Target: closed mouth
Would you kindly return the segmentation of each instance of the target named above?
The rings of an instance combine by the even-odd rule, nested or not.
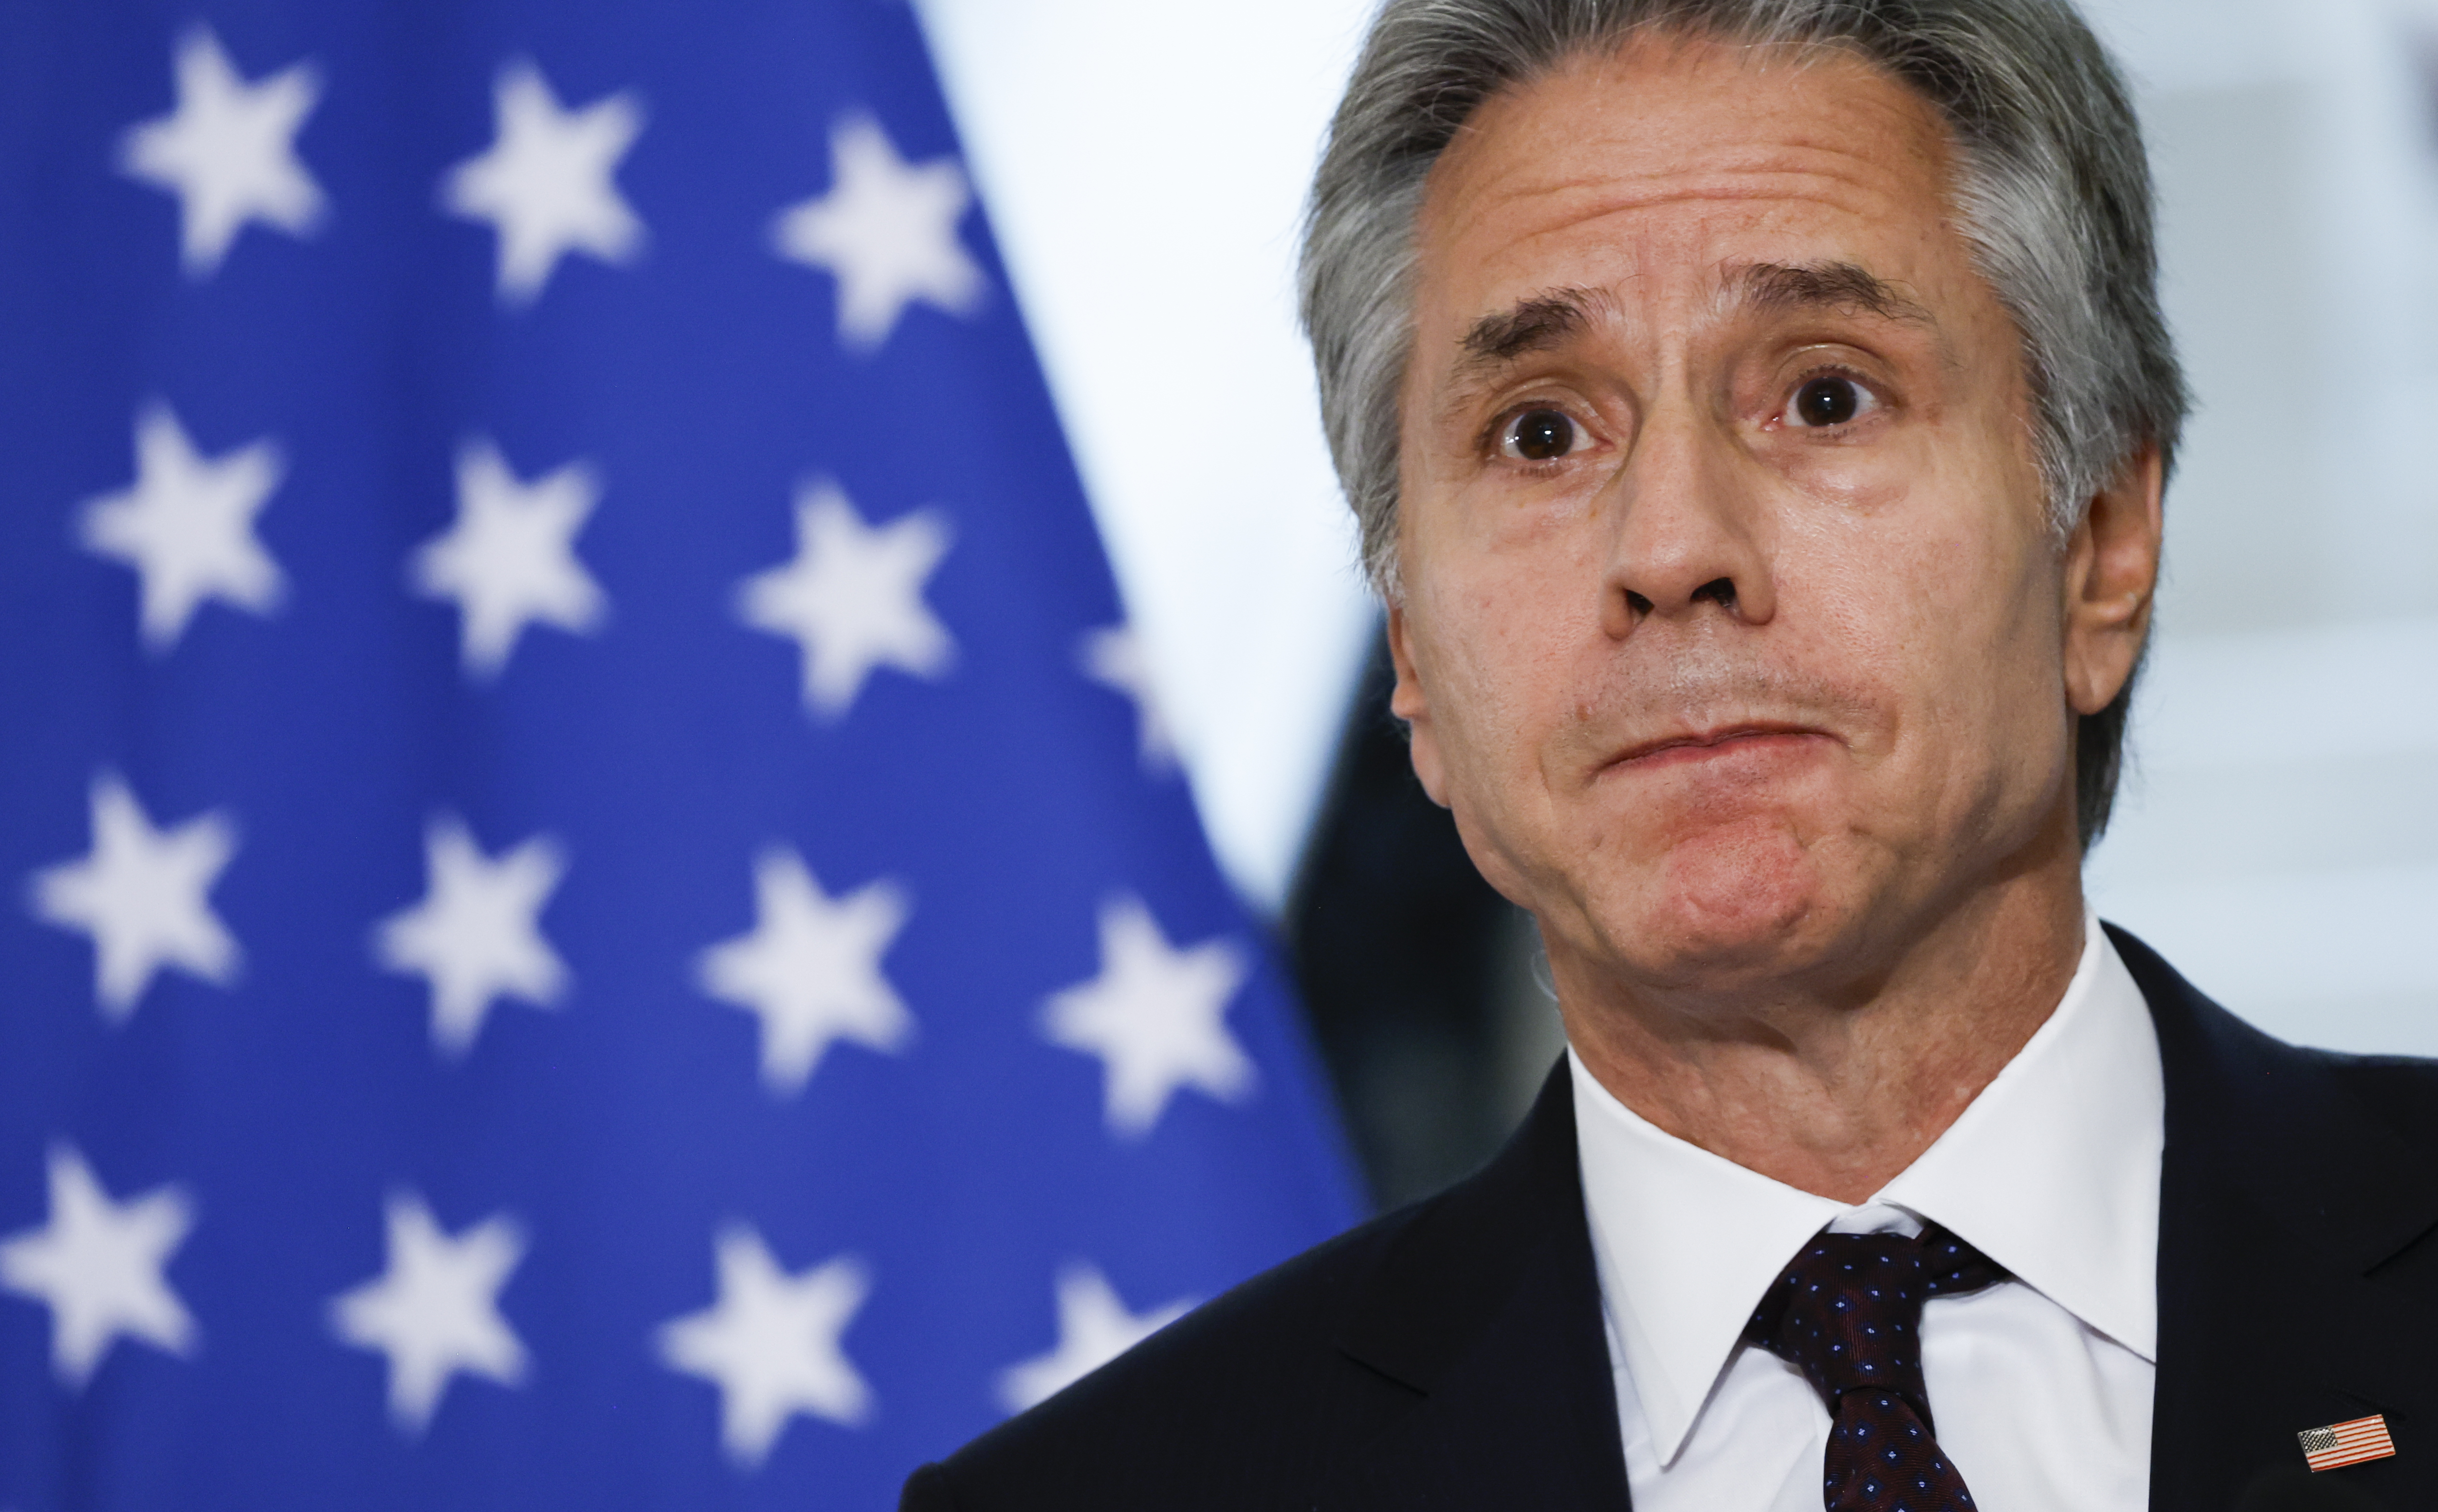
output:
[[[1701,731],[1690,731],[1652,740],[1624,750],[1610,764],[1614,766],[1660,764],[1665,758],[1700,759],[1703,755],[1773,737],[1806,737],[1826,738],[1826,732],[1810,727],[1775,723],[1744,723]]]

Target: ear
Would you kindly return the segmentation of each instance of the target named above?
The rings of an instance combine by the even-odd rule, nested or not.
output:
[[[2124,687],[2138,659],[2147,633],[2160,568],[2163,537],[2163,466],[2155,445],[2129,459],[2112,483],[2094,497],[2068,544],[2064,574],[2064,684],[2069,704],[2077,714],[2088,716],[2103,711]]]
[[[1395,682],[1390,700],[1390,712],[1408,726],[1410,760],[1428,797],[1441,807],[1448,807],[1442,762],[1437,747],[1428,696],[1413,651],[1410,630],[1403,605],[1392,603],[1387,609],[1387,638],[1395,673]]]

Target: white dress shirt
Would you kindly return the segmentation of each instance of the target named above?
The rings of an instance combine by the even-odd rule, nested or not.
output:
[[[2094,917],[2078,968],[2055,1012],[1940,1138],[1868,1204],[1856,1208],[1786,1186],[1669,1135],[1624,1107],[1570,1057],[1584,1194],[1599,1278],[1628,1476],[1635,1512],[1820,1512],[1828,1410],[1795,1367],[1740,1339],[1753,1308],[1803,1242],[1819,1230],[1917,1232],[1925,1220],[1941,1223],[2006,1269],[2015,1279],[1964,1296],[1929,1301],[1919,1335],[1935,1435],[1985,1512],[2139,1512],[2146,1506],[2156,1333],[2156,1261],[2164,1096],[2157,1039],[2141,993]]]

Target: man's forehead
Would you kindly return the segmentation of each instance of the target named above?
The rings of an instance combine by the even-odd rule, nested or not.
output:
[[[1643,46],[1552,71],[1486,103],[1432,171],[1417,229],[1423,277],[1466,361],[1494,361],[1544,347],[1635,305],[1672,304],[1681,315],[1840,308],[1885,319],[1922,319],[1926,299],[1905,287],[1953,263],[1945,129],[1913,91],[1850,57],[1763,58],[1720,45]]]
[[[1815,179],[1814,190],[1835,197],[1838,180],[1870,197],[1892,178],[1944,177],[1953,147],[1944,119],[1914,88],[1845,50],[1740,44],[1695,36],[1638,35],[1613,48],[1589,51],[1500,88],[1474,112],[1432,166],[1423,214],[1426,222],[1466,209],[1500,220],[1534,217],[1539,201],[1564,214],[1628,211],[1706,198],[1741,199],[1767,180]]]

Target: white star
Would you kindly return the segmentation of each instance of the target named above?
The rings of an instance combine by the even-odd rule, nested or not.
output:
[[[524,1347],[498,1310],[498,1294],[525,1254],[526,1239],[519,1224],[506,1214],[494,1215],[452,1239],[442,1231],[420,1196],[400,1192],[386,1203],[387,1256],[385,1273],[331,1300],[328,1320],[335,1335],[344,1343],[388,1355],[388,1405],[393,1421],[403,1433],[420,1434],[428,1426],[453,1375],[465,1373],[514,1387],[522,1381],[529,1363]]]
[[[254,84],[244,81],[208,26],[196,26],[180,38],[174,62],[178,103],[172,114],[130,127],[120,140],[119,166],[123,173],[180,197],[182,204],[182,257],[186,275],[199,280],[212,275],[249,220],[302,237],[316,231],[326,213],[325,196],[294,153],[295,136],[321,96],[320,77],[309,61],[298,62]]]
[[[984,289],[983,274],[957,237],[957,224],[972,200],[963,173],[950,157],[910,166],[897,153],[881,128],[867,115],[851,115],[839,122],[832,132],[833,187],[829,194],[801,202],[780,213],[772,228],[773,250],[783,258],[831,271],[839,281],[839,314],[840,339],[851,347],[869,351],[884,343],[908,304],[921,298],[950,313],[966,314],[978,307]]]
[[[433,1041],[441,1053],[461,1057],[478,1037],[494,1000],[509,994],[539,1007],[555,1007],[570,987],[568,969],[539,930],[538,917],[566,870],[563,853],[550,836],[535,835],[494,860],[486,859],[458,818],[444,815],[432,819],[426,831],[428,890],[422,902],[380,923],[373,941],[377,960],[389,971],[425,976],[431,987]]]
[[[642,250],[645,229],[612,180],[618,166],[643,129],[645,112],[632,91],[608,97],[579,110],[563,111],[547,80],[530,62],[518,61],[502,67],[494,85],[496,137],[489,149],[454,167],[442,183],[442,206],[455,216],[492,221],[499,236],[498,290],[503,304],[528,305],[540,294],[563,255],[579,250],[613,265],[628,262]]]
[[[1131,1313],[1104,1275],[1089,1263],[1074,1262],[1061,1268],[1056,1280],[1059,1340],[1053,1350],[1005,1369],[998,1378],[999,1403],[1011,1414],[1025,1411],[1110,1361],[1192,1310],[1192,1300],[1178,1300],[1138,1316]]]
[[[703,993],[757,1013],[762,1022],[761,1071],[767,1090],[778,1097],[803,1088],[832,1041],[846,1039],[883,1052],[897,1052],[910,1042],[916,1029],[911,1015],[880,971],[880,959],[905,923],[909,907],[901,890],[886,880],[870,883],[839,900],[828,899],[794,851],[775,847],[757,858],[755,872],[757,923],[752,932],[706,949],[698,961],[698,979]]]
[[[747,579],[739,586],[735,607],[740,620],[753,628],[797,640],[801,647],[804,695],[809,708],[828,719],[839,718],[850,709],[874,667],[886,665],[929,679],[944,676],[954,657],[954,642],[922,597],[924,586],[951,545],[950,528],[935,510],[919,510],[877,528],[868,527],[840,489],[825,480],[802,484],[796,500],[797,554],[791,561]]]
[[[194,1322],[162,1273],[193,1224],[191,1203],[179,1187],[166,1187],[115,1204],[75,1148],[55,1144],[48,1153],[49,1222],[0,1242],[0,1287],[42,1302],[53,1314],[53,1363],[62,1381],[72,1391],[82,1388],[118,1336],[135,1339],[180,1356],[191,1353],[197,1341]]]
[[[1138,637],[1128,626],[1122,624],[1090,631],[1083,640],[1078,662],[1087,677],[1133,700],[1137,710],[1140,760],[1146,770],[1174,771],[1176,756],[1174,741],[1152,687],[1151,672]]]
[[[731,1459],[749,1469],[763,1463],[790,1416],[800,1413],[854,1428],[868,1420],[874,1408],[870,1388],[842,1351],[841,1336],[868,1295],[871,1280],[863,1264],[842,1256],[793,1276],[784,1273],[753,1227],[732,1223],[716,1239],[718,1297],[714,1308],[671,1321],[657,1332],[658,1354],[668,1368],[712,1380],[722,1394],[722,1438]]]
[[[412,584],[426,597],[456,599],[461,610],[463,661],[469,676],[484,680],[499,676],[527,624],[539,622],[578,634],[593,632],[606,617],[607,602],[596,582],[574,554],[574,540],[597,504],[601,486],[589,466],[571,463],[527,484],[519,482],[495,446],[477,439],[461,448],[457,463],[458,513],[450,530],[420,546],[412,561]]]
[[[85,501],[79,514],[79,537],[86,550],[131,566],[141,578],[139,625],[147,647],[158,655],[175,644],[203,601],[213,598],[263,616],[279,607],[286,588],[280,569],[254,535],[254,522],[282,481],[284,466],[277,446],[266,438],[208,460],[202,456],[171,411],[156,402],[139,412],[134,430],[136,477],[130,488]]]
[[[1178,1087],[1193,1086],[1225,1102],[1249,1096],[1256,1082],[1256,1068],[1224,1024],[1226,1010],[1247,973],[1240,952],[1225,940],[1213,940],[1185,950],[1173,950],[1140,900],[1122,896],[1104,905],[1098,918],[1103,968],[1099,977],[1052,994],[1042,1012],[1041,1032],[1052,1045],[1102,1057],[1105,1063],[1105,1116],[1111,1131],[1122,1137],[1140,1138],[1150,1133]]]
[[[222,986],[234,979],[241,961],[240,947],[209,905],[208,894],[237,850],[236,826],[221,811],[203,814],[167,830],[155,829],[123,782],[114,772],[97,773],[90,788],[92,849],[84,858],[45,869],[33,877],[33,911],[44,922],[90,935],[96,951],[96,999],[106,1020],[124,1023],[162,968],[173,967]]]

